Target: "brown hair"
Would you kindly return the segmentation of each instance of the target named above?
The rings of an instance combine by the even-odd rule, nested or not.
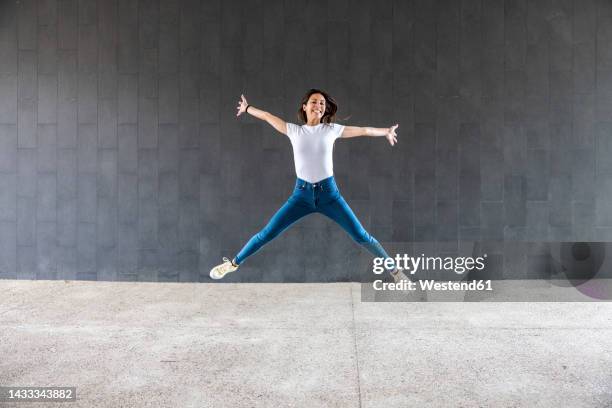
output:
[[[303,105],[307,104],[308,101],[311,95],[318,93],[322,95],[325,99],[325,111],[323,116],[321,119],[321,123],[331,123],[335,120],[335,116],[338,109],[338,105],[332,96],[330,96],[327,92],[317,89],[310,89],[304,96],[301,101],[300,106],[297,112],[298,119],[307,124],[307,117],[306,113],[303,109]]]

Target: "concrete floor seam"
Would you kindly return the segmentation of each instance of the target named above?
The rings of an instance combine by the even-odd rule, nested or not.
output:
[[[352,315],[353,335],[355,356],[357,375],[358,394],[359,402],[359,408],[362,408],[361,393],[360,375],[359,362],[359,357],[357,345],[357,337],[356,332],[357,332],[355,320],[355,313],[353,295],[353,288],[351,284],[349,287],[350,291],[351,307]]]

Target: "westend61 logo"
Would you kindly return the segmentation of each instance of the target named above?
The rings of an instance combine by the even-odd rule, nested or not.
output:
[[[417,270],[451,270],[458,274],[462,274],[466,271],[474,269],[481,270],[485,268],[484,261],[488,254],[485,254],[481,257],[438,257],[427,257],[423,254],[419,257],[412,257],[405,254],[396,254],[396,258],[384,258],[380,257],[374,258],[373,269],[373,273],[377,274],[381,274],[386,270],[392,269],[394,266],[398,267],[411,274],[415,274]]]

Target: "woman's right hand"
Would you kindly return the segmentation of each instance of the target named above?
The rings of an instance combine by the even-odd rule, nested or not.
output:
[[[239,104],[237,108],[238,109],[237,116],[239,116],[246,111],[246,109],[248,105],[246,98],[245,99],[244,95],[241,95],[241,100],[239,100]]]

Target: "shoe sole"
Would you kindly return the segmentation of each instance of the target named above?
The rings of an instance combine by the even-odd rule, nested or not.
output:
[[[225,276],[230,273],[235,272],[235,270],[233,271],[229,271],[220,276],[215,274],[214,269],[210,271],[209,276],[213,279],[218,280],[224,278],[224,276]]]

